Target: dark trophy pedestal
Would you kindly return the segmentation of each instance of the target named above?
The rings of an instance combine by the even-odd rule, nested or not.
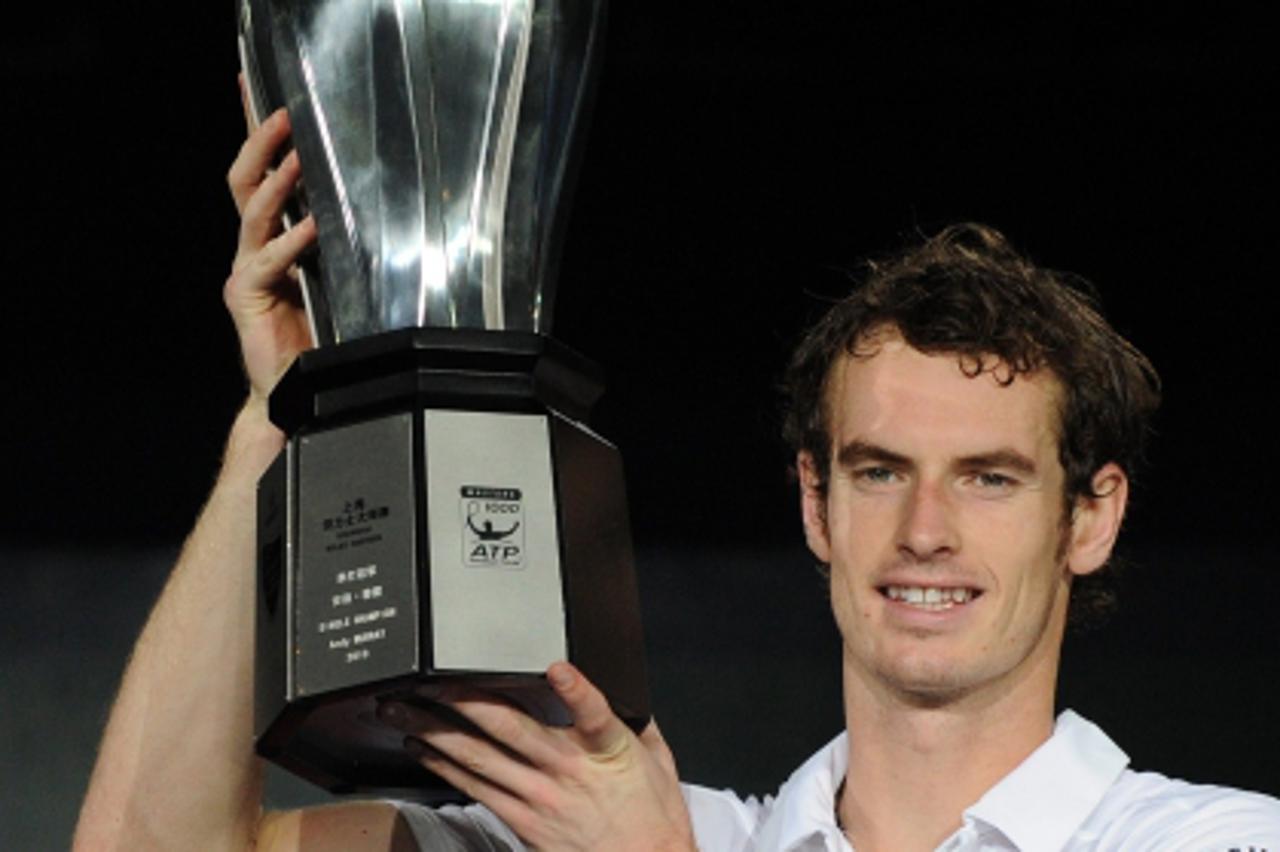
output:
[[[547,724],[567,724],[567,714],[541,675],[549,661],[567,657],[601,688],[620,717],[638,731],[650,717],[620,455],[581,423],[602,388],[590,363],[542,335],[410,328],[305,353],[271,394],[271,418],[292,437],[261,482],[259,492],[259,582],[256,732],[259,753],[334,792],[405,789],[435,801],[450,797],[450,790],[407,755],[400,735],[374,719],[377,700],[393,697],[412,701],[420,684],[454,678],[500,693]]]

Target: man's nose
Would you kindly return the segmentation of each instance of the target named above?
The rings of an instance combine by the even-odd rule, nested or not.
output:
[[[958,548],[959,542],[955,521],[952,497],[942,484],[917,481],[908,492],[903,506],[898,537],[898,549],[905,556],[915,561],[928,561],[953,554]]]

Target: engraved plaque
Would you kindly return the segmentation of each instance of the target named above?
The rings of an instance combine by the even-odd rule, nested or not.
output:
[[[402,674],[416,669],[418,659],[412,435],[413,417],[407,413],[302,437],[299,452],[299,556],[307,571],[296,574],[294,695],[305,696]]]

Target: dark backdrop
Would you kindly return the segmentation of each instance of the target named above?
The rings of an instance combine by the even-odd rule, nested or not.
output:
[[[1062,697],[1104,724],[1141,766],[1280,793],[1280,745],[1269,727],[1277,684],[1272,480],[1280,471],[1270,436],[1274,188],[1275,33],[1256,10],[1235,4],[1182,13],[1160,4],[1067,4],[1010,12],[993,4],[615,4],[611,12],[598,97],[565,248],[555,334],[605,365],[611,382],[595,423],[626,455],[659,714],[689,777],[762,792],[840,725],[836,649],[819,582],[802,550],[773,389],[790,342],[859,258],[961,218],[996,224],[1041,262],[1092,278],[1117,326],[1152,357],[1165,377],[1166,401],[1127,535],[1123,611],[1108,629],[1070,641]],[[243,392],[232,331],[220,304],[237,226],[223,177],[242,137],[231,0],[197,4],[72,4],[51,12],[21,11],[0,33],[6,221],[4,480],[0,544],[11,616],[1,629],[6,778],[40,771],[57,791],[0,814],[0,826],[63,838],[82,792],[111,688],[167,564],[210,483],[225,430]]]

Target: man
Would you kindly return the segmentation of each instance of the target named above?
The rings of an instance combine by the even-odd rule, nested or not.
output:
[[[282,814],[261,813],[261,768],[250,749],[253,488],[283,439],[265,418],[266,393],[309,338],[288,268],[315,235],[309,220],[281,234],[279,213],[299,174],[295,156],[267,169],[289,132],[280,112],[252,133],[229,175],[242,220],[239,251],[224,293],[241,341],[251,392],[232,430],[219,481],[135,650],[108,727],[77,832],[77,848],[320,849],[509,848],[610,849],[798,850],[1267,848],[1280,851],[1280,804],[1266,797],[1127,772],[1124,755],[1096,727],[1069,713],[1052,718],[1058,658],[1071,599],[1088,605],[1091,579],[1105,566],[1123,518],[1131,473],[1158,393],[1156,375],[1143,356],[1111,330],[1077,291],[1014,253],[996,232],[977,226],[955,227],[879,269],[810,333],[792,364],[788,434],[796,445],[804,528],[810,548],[830,569],[833,610],[842,636],[846,731],[764,803],[678,783],[674,763],[653,726],[636,738],[611,714],[601,695],[568,664],[554,664],[546,674],[575,716],[572,729],[552,730],[481,694],[454,689],[433,696],[472,721],[485,735],[465,734],[425,709],[388,703],[379,716],[404,733],[407,750],[485,806],[441,811],[358,802]]]

